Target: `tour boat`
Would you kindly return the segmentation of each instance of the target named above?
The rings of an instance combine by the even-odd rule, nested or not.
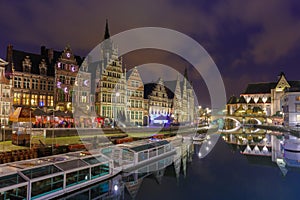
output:
[[[206,136],[207,135],[203,133],[201,134],[195,134],[195,136],[193,136],[193,141],[201,141],[205,140]]]

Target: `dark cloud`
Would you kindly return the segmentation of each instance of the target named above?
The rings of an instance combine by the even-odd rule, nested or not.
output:
[[[0,57],[5,58],[6,46],[11,43],[17,49],[34,52],[39,52],[40,45],[45,45],[61,51],[66,44],[70,44],[75,53],[84,56],[100,42],[104,35],[104,29],[105,19],[109,19],[111,34],[115,34],[133,28],[151,26],[170,28],[181,32],[190,36],[199,42],[212,56],[224,78],[228,95],[233,94],[239,94],[249,82],[258,81],[273,81],[277,74],[283,69],[288,76],[300,79],[294,75],[300,72],[296,67],[300,64],[300,57],[294,52],[299,50],[300,34],[299,5],[298,1],[275,0],[268,0],[264,1],[256,0],[247,1],[233,0],[199,1],[194,0],[184,1],[175,0],[147,1],[140,0],[126,1],[69,0],[61,1],[57,0],[43,1],[28,0],[24,1],[10,0],[12,1],[1,1],[0,24],[1,28]],[[166,55],[156,55],[157,57],[151,61],[167,64],[182,72],[188,64],[177,61],[174,56]],[[129,65],[133,66],[145,63],[141,61],[144,57],[136,57],[132,55],[124,59]],[[258,78],[257,71],[261,72]],[[204,100],[207,95],[202,95]]]
[[[257,27],[257,32],[249,34],[248,38],[250,42],[250,45],[246,47],[244,51],[250,53],[253,57],[255,63],[263,63],[267,64],[274,63],[279,59],[285,56],[299,46],[300,32],[300,23],[299,18],[293,15],[291,11],[292,6],[290,1],[280,0],[265,1],[255,0],[250,1],[228,0],[216,5],[216,16],[224,18],[230,22],[235,20],[239,21],[244,26]],[[238,26],[234,28],[239,28]]]

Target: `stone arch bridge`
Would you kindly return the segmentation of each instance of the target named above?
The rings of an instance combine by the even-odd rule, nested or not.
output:
[[[225,133],[228,132],[239,132],[239,129],[242,133],[241,127],[243,127],[243,129],[246,125],[248,127],[252,125],[260,125],[266,123],[267,119],[266,117],[258,116],[221,116],[219,117],[217,116],[213,118],[210,124],[214,125],[218,125],[218,131]],[[252,130],[252,132],[257,132],[260,130],[258,129],[254,129],[256,130]]]

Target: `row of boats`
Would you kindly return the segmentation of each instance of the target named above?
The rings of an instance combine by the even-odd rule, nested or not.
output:
[[[87,152],[82,151],[57,155],[9,163],[0,165],[0,199],[51,199],[87,186],[113,177],[122,172],[127,172],[134,169],[171,155],[175,154],[176,150],[168,140],[156,140],[143,140],[124,144],[108,146],[104,148],[91,150]]]
[[[140,168],[154,169],[154,165],[160,168],[164,164],[161,160],[177,154],[178,149],[176,145],[177,140],[183,142],[182,137],[177,137],[173,139],[148,139],[115,145],[105,147],[88,151],[81,151],[21,161],[3,164],[0,165],[0,199],[52,199],[69,193],[105,180],[111,179],[121,173],[128,173]]]

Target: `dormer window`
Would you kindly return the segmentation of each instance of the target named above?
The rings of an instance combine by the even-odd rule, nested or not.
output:
[[[39,66],[40,75],[47,75],[47,69],[46,64],[44,59],[43,58]]]
[[[41,68],[40,71],[41,76],[42,75],[46,75],[46,71],[45,68]]]
[[[31,71],[31,66],[32,64],[30,59],[29,56],[26,56],[23,62],[22,61],[23,68],[23,72],[27,72],[30,73]]]

